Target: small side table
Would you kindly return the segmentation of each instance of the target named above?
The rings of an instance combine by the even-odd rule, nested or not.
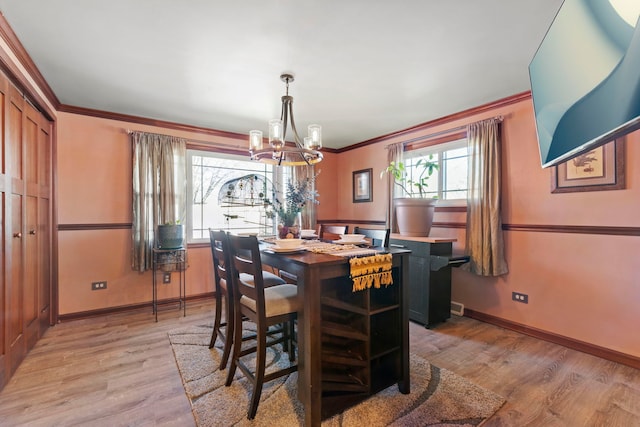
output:
[[[152,267],[153,285],[152,308],[156,323],[158,320],[158,307],[157,274],[160,272],[178,272],[179,281],[178,285],[179,291],[179,309],[183,308],[183,316],[186,316],[186,250],[183,246],[182,248],[168,249],[153,248],[152,253],[153,263]],[[171,303],[171,300],[166,303]]]

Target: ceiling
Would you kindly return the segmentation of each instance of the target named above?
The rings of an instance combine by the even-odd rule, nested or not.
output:
[[[224,0],[56,0],[0,0],[1,11],[61,104],[246,134],[252,129],[267,131],[267,120],[280,117],[280,98],[286,90],[279,76],[286,71],[296,76],[290,86],[297,128],[304,137],[308,123],[322,124],[324,146],[338,149],[529,90],[528,65],[563,0],[413,0],[395,1],[369,0]]]

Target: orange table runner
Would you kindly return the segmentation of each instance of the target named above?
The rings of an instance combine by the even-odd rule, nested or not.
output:
[[[391,271],[392,265],[392,254],[379,254],[371,256],[355,257],[349,259],[351,276],[353,283],[353,292],[359,291],[373,287],[379,288],[383,285],[387,286],[393,284],[393,280]]]

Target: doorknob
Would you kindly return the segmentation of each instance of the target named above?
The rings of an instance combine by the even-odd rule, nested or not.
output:
[[[20,238],[22,237],[22,233],[20,232],[16,232],[18,233],[14,233],[13,237],[16,238]]]
[[[36,235],[36,231],[37,230],[33,229],[29,231],[29,234],[32,235]]]

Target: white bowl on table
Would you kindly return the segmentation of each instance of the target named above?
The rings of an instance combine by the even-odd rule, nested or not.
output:
[[[315,231],[314,229],[301,229],[300,232],[301,237],[314,237],[316,236]]]
[[[364,241],[365,235],[363,234],[342,234],[341,236],[340,234],[341,240],[342,242],[347,243],[360,243]]]
[[[276,248],[283,249],[295,249],[299,248],[302,244],[302,239],[298,239],[293,238],[289,239],[276,239],[275,242]]]

